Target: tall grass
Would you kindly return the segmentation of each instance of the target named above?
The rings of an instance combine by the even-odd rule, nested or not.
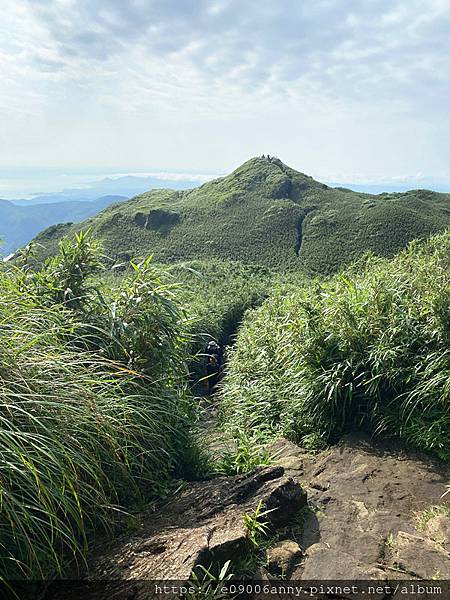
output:
[[[182,295],[184,302],[188,305],[191,316],[191,331],[200,347],[212,337],[222,344],[230,343],[246,311],[250,308],[260,305],[269,294],[272,282],[276,275],[267,268],[247,265],[234,261],[211,261],[193,261],[177,264],[170,267],[170,271],[172,278],[183,283]]]
[[[81,262],[74,259],[84,254],[86,241],[80,238],[37,274],[24,266],[9,273],[0,273],[0,578],[43,578],[67,572],[68,563],[82,565],[93,529],[111,527],[120,508],[141,498],[159,498],[182,457],[188,438],[191,405],[186,392],[184,359],[185,345],[183,330],[184,315],[177,304],[173,290],[165,288],[148,261],[135,266],[135,276],[112,297],[101,296],[83,278],[91,273],[95,261],[87,260],[83,264],[89,265],[79,279]]]
[[[181,297],[185,305],[189,307],[189,331],[191,335],[190,346],[194,359],[190,365],[193,382],[205,376],[203,354],[208,341],[215,339],[222,347],[233,344],[237,332],[246,312],[259,306],[271,295],[273,289],[282,282],[285,287],[289,286],[295,289],[306,280],[305,275],[296,273],[279,273],[260,266],[248,265],[235,261],[219,261],[211,259],[185,262],[170,266],[169,273],[173,279],[182,283]]]
[[[242,430],[267,429],[271,432],[280,432],[306,445],[315,445],[338,438],[343,432],[358,428],[380,432],[390,431],[418,447],[433,451],[450,460],[450,232],[430,238],[424,245],[414,242],[392,261],[367,256],[349,270],[326,282],[318,282],[292,293],[278,292],[248,318],[240,332],[236,347],[231,354],[230,364],[222,392],[223,418],[228,427]]]

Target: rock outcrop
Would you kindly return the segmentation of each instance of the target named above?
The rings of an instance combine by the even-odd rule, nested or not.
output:
[[[133,221],[139,227],[161,232],[165,234],[175,225],[180,222],[180,215],[174,211],[163,209],[151,209],[148,213],[138,212],[135,213]]]
[[[252,513],[261,499],[267,509],[274,509],[265,518],[275,528],[287,525],[294,513],[306,504],[306,494],[298,483],[283,475],[282,467],[269,467],[247,474],[230,477],[222,477],[215,480],[189,484],[177,499],[164,507],[160,514],[150,514],[142,532],[132,537],[123,537],[105,552],[93,558],[88,578],[99,579],[151,579],[188,580],[194,568],[200,564],[207,566],[214,561],[222,563],[231,558],[235,558],[245,549],[247,532],[243,520],[243,515]]]
[[[276,541],[265,553],[259,551],[259,564],[255,566],[254,578],[267,582],[285,581],[374,580],[390,585],[397,580],[413,580],[450,579],[449,529],[450,494],[442,498],[449,475],[447,466],[426,456],[399,449],[398,444],[391,446],[359,436],[348,436],[336,446],[316,454],[304,450],[283,438],[270,445],[277,466],[262,468],[251,473],[188,484],[177,497],[158,512],[149,512],[142,515],[143,527],[137,534],[123,534],[106,548],[102,546],[89,561],[89,570],[75,597],[56,588],[58,600],[82,597],[86,600],[110,599],[108,588],[120,597],[138,600],[149,597],[149,580],[187,582],[198,566],[222,565],[228,561],[235,563],[249,555],[250,547],[243,516],[254,511],[261,500],[270,512],[263,517],[269,522]]]
[[[302,529],[296,540],[305,552],[303,563],[292,574],[293,579],[362,579],[430,578],[450,579],[449,533],[450,519],[446,511],[432,518],[421,528],[421,513],[437,505],[450,507],[450,497],[441,498],[450,479],[447,466],[426,456],[400,449],[397,444],[378,443],[360,436],[347,436],[336,446],[314,456],[286,440],[278,440],[271,448],[278,455],[277,462],[285,468],[286,473],[301,481],[308,493],[310,510],[306,514]]]

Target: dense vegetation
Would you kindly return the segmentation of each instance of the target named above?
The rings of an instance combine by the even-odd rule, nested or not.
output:
[[[182,284],[181,295],[185,305],[189,307],[191,318],[191,328],[195,348],[202,348],[209,339],[213,338],[222,345],[228,344],[233,341],[233,337],[246,311],[250,308],[260,305],[267,296],[277,276],[269,270],[262,267],[245,265],[239,262],[213,261],[191,261],[187,263],[179,263],[169,268],[169,272],[173,279]]]
[[[450,232],[433,238],[424,245],[414,242],[393,260],[370,257],[363,258],[349,270],[327,281],[318,282],[289,293],[282,288],[247,318],[239,333],[236,346],[232,353],[221,397],[224,423],[234,431],[281,433],[305,445],[315,446],[337,439],[343,432],[360,428],[396,434],[417,447],[434,451],[450,461]]]
[[[255,158],[248,161],[228,176],[205,184],[199,188],[184,191],[154,190],[112,207],[78,226],[54,228],[43,233],[37,239],[44,247],[44,254],[54,252],[61,236],[88,227],[104,242],[107,254],[115,261],[152,253],[159,262],[221,259],[259,265],[264,267],[313,273],[329,273],[350,262],[368,250],[378,255],[391,256],[403,248],[410,240],[436,233],[450,226],[449,195],[419,190],[404,193],[372,195],[339,188],[331,188],[286,166],[280,161]]]
[[[440,231],[450,224],[449,196],[422,191],[376,196],[329,188],[275,160],[252,159],[227,177],[188,191],[153,191],[106,210],[90,221],[93,236],[75,232],[82,226],[58,225],[39,235],[40,244],[26,248],[0,270],[0,577],[38,578],[67,572],[67,565],[83,562],[93,530],[112,527],[125,507],[162,498],[174,479],[240,472],[269,461],[266,439],[280,433],[308,447],[317,447],[336,440],[346,431],[360,428],[397,435],[450,461],[450,233],[440,233],[424,243],[416,241],[391,260],[364,251],[390,257],[410,240]],[[195,441],[198,413],[191,393],[204,374],[202,351],[210,337],[224,345],[235,342],[219,396],[223,425],[237,440],[236,449],[214,462]],[[331,272],[355,258],[358,262],[328,279],[310,276]],[[132,259],[154,251],[154,259]]]
[[[189,336],[191,383],[195,383],[204,376],[204,350],[208,342],[214,338],[222,347],[233,343],[235,334],[247,310],[258,306],[267,298],[277,281],[288,281],[287,277],[281,277],[276,273],[262,267],[246,265],[235,261],[192,261],[160,266],[164,273],[165,280],[176,290],[178,300],[190,312],[186,326]],[[101,279],[96,281],[102,290],[113,290],[129,279],[130,274],[129,270],[114,275],[103,272]],[[292,285],[298,279],[292,276]]]
[[[177,265],[169,269],[173,278],[183,282],[182,295],[185,305],[189,306],[192,359],[189,364],[190,380],[196,393],[202,393],[205,388],[205,360],[204,353],[208,342],[213,339],[219,343],[223,348],[234,341],[234,336],[247,310],[261,304],[268,294],[270,287],[269,272],[262,268],[251,268],[236,262],[202,261],[194,261]]]
[[[50,260],[39,272],[29,269],[25,255],[22,266],[0,274],[0,379],[0,577],[40,578],[64,571],[70,558],[81,562],[86,551],[88,536],[94,527],[111,527],[118,508],[141,500],[160,497],[174,473],[181,467],[188,441],[191,404],[186,393],[186,317],[171,286],[164,283],[149,260],[133,266],[133,274],[106,295],[91,284],[93,273],[101,266],[100,249],[83,234],[74,242],[63,242],[59,255]]]

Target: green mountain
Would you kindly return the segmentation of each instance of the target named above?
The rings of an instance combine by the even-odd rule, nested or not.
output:
[[[13,252],[19,247],[27,244],[41,231],[51,225],[64,221],[78,222],[101,211],[112,203],[127,199],[123,196],[107,195],[92,201],[74,201],[66,200],[59,202],[45,203],[37,205],[31,201],[26,204],[18,205],[13,202],[0,199],[0,238],[2,242],[0,249],[0,255],[7,255]]]
[[[229,175],[207,183],[195,189],[181,191],[155,190],[140,195],[126,202],[111,206],[97,215],[77,225],[64,225],[51,228],[38,236],[37,241],[44,245],[47,253],[53,253],[60,238],[81,229],[91,228],[92,233],[104,241],[107,254],[115,261],[152,253],[158,261],[167,262],[206,258],[230,259],[272,267],[323,273],[333,271],[369,250],[376,254],[390,256],[406,245],[411,239],[424,237],[450,227],[450,195],[423,190],[373,195],[342,188],[331,188],[287,166],[278,159],[252,158]]]

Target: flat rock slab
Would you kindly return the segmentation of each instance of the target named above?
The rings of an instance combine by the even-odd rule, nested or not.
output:
[[[88,578],[93,579],[147,579],[187,581],[195,567],[200,564],[207,567],[214,561],[220,563],[236,557],[245,550],[247,544],[246,531],[243,521],[243,514],[253,512],[261,499],[267,509],[276,509],[264,518],[276,528],[287,524],[295,513],[306,504],[306,494],[298,483],[284,476],[282,467],[268,467],[240,476],[224,477],[205,482],[193,483],[186,487],[174,501],[164,507],[159,514],[149,514],[143,531],[133,536],[123,536],[91,560]]]
[[[449,479],[448,466],[427,456],[400,449],[398,443],[375,442],[362,436],[348,436],[337,445],[314,456],[294,448],[289,452],[290,445],[279,441],[279,447],[283,449],[280,461],[283,465],[289,465],[289,472],[302,474],[297,476],[304,486],[313,509],[306,516],[303,529],[297,540],[306,555],[301,566],[292,575],[292,579],[383,579],[410,578],[426,576],[448,577],[450,556],[446,550],[446,540],[436,540],[448,531],[443,523],[429,524],[430,533],[418,531],[418,513],[434,505],[450,503],[450,495],[441,498]],[[412,561],[420,561],[421,551],[426,558],[426,567],[413,569]],[[396,554],[396,544],[400,553]]]
[[[284,468],[286,475],[295,478],[301,478],[304,474],[304,464],[314,459],[315,454],[307,451],[290,441],[284,438],[278,438],[269,445],[269,450],[274,462]]]
[[[412,576],[427,580],[441,579],[450,580],[450,555],[444,548],[430,540],[417,535],[410,534],[400,531],[393,544],[393,560],[398,568]]]

